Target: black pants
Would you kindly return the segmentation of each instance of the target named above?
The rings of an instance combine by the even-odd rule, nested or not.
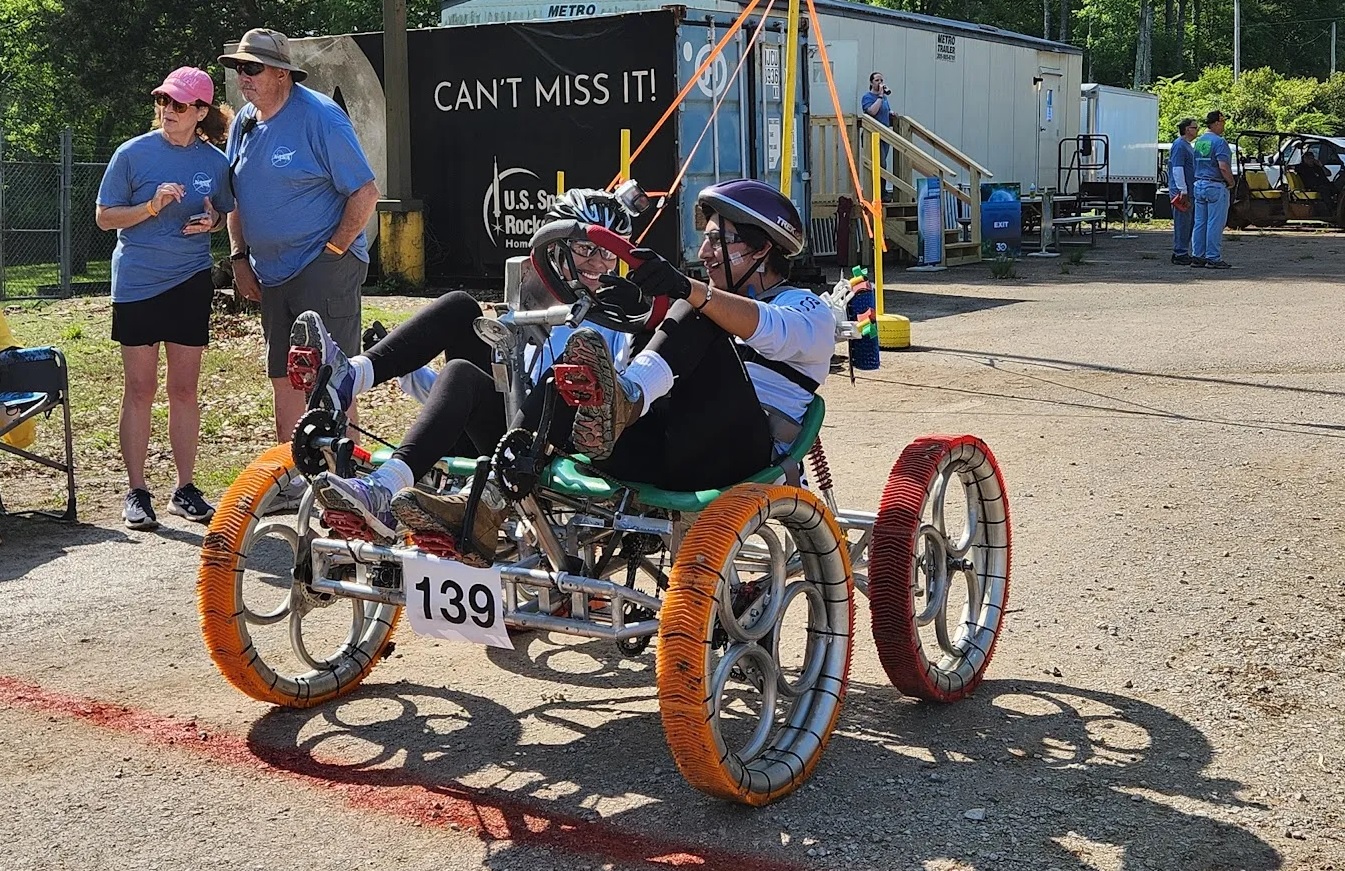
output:
[[[676,377],[674,389],[653,404],[646,414],[621,434],[610,457],[593,465],[601,471],[619,480],[651,484],[665,489],[681,491],[723,488],[735,484],[769,466],[774,450],[767,418],[737,353],[732,337],[707,317],[700,315],[685,301],[677,301],[645,347],[663,357]],[[568,438],[575,410],[557,400],[553,407],[552,437],[562,450],[569,450]],[[540,419],[545,393],[542,389],[533,391],[525,404],[520,425],[532,429]]]
[[[739,482],[769,465],[773,448],[768,422],[729,334],[684,301],[676,302],[645,347],[664,358],[676,376],[675,388],[621,435],[611,457],[594,465],[613,478],[681,491],[720,488]],[[504,403],[489,373],[491,352],[470,328],[481,308],[469,294],[453,291],[418,312],[367,353],[374,363],[375,385],[416,370],[442,352],[448,361],[437,377],[429,399],[394,454],[419,479],[444,455],[474,456],[491,454],[505,430]],[[575,410],[556,399],[550,436],[566,451]],[[540,421],[548,388],[532,391],[514,425],[533,430]]]
[[[393,456],[405,462],[417,479],[428,472],[443,455],[475,456],[492,454],[504,432],[504,401],[491,378],[491,349],[473,332],[472,323],[482,315],[479,303],[466,292],[453,291],[436,299],[390,333],[365,354],[373,363],[375,385],[413,372],[442,354],[447,362],[436,379],[426,403]]]

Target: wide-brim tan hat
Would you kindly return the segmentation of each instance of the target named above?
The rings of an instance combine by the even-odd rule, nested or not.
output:
[[[285,34],[266,28],[252,29],[244,34],[235,52],[219,56],[218,61],[227,68],[234,69],[239,62],[257,62],[270,66],[291,71],[293,81],[300,82],[307,77],[307,72],[292,63],[288,38]]]

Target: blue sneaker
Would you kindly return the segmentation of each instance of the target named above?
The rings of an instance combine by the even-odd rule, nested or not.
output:
[[[313,481],[316,500],[329,510],[356,514],[364,521],[375,536],[387,541],[395,540],[397,522],[391,510],[392,493],[376,480],[368,478],[345,479],[328,472],[322,472]]]
[[[309,394],[317,376],[317,369],[324,365],[331,366],[331,375],[326,388],[330,402],[338,414],[343,414],[353,404],[356,373],[347,356],[329,335],[318,313],[310,310],[299,315],[292,327],[290,339],[291,349],[287,365],[290,382]]]

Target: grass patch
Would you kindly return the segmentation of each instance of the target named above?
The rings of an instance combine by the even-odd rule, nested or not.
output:
[[[1015,270],[1015,264],[1013,259],[1008,257],[997,257],[991,264],[990,268],[992,277],[998,280],[1005,280],[1017,278],[1018,276]]]
[[[120,456],[118,429],[123,377],[119,346],[110,339],[111,303],[105,297],[13,304],[4,311],[17,340],[27,346],[56,345],[65,353],[70,371],[72,421],[81,516],[90,519],[117,512],[126,486],[124,466]],[[210,499],[217,497],[258,454],[275,442],[271,385],[264,371],[264,350],[258,314],[231,314],[218,307],[212,315],[211,342],[203,357],[200,379],[201,433],[195,480]],[[61,476],[6,454],[0,456],[0,477],[6,502],[16,508],[64,505]],[[164,385],[166,370],[161,353],[158,394],[152,411],[152,430],[147,462],[147,480],[158,501],[165,502],[176,481],[167,428],[168,406]],[[359,402],[367,428],[394,442],[398,440],[419,407],[390,383],[370,392]],[[405,320],[413,310],[390,303],[364,306],[365,325],[376,319],[391,327]],[[38,453],[60,450],[60,417],[39,422]]]

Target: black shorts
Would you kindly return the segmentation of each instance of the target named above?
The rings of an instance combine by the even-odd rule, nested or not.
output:
[[[214,292],[210,269],[206,269],[193,275],[182,283],[149,299],[126,303],[113,303],[112,339],[124,346],[143,346],[164,342],[193,347],[208,346],[210,315]]]

